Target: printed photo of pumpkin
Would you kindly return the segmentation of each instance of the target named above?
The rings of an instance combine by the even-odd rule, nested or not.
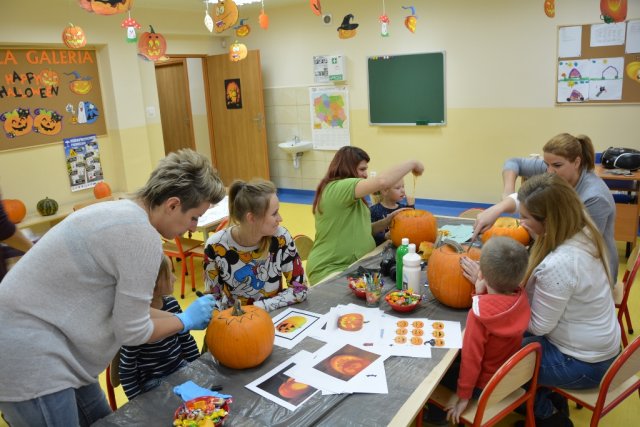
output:
[[[284,373],[295,366],[295,362],[285,365],[281,370],[256,386],[265,392],[273,396],[286,401],[295,406],[299,405],[316,392],[319,390],[304,383],[299,383]]]
[[[432,331],[432,336],[436,338],[443,338],[445,335],[444,331],[440,330],[436,330]]]
[[[407,335],[408,333],[408,329],[404,328],[400,328],[396,329],[396,334],[399,335]]]
[[[380,355],[366,351],[354,346],[347,344],[314,366],[314,368],[326,374],[342,380],[347,381],[359,373],[380,357]]]
[[[81,48],[85,46],[87,42],[86,37],[84,30],[80,27],[69,23],[68,27],[65,27],[62,33],[62,38],[63,42],[68,48],[72,49],[76,49]]]
[[[401,327],[403,328],[408,326],[409,325],[408,321],[404,320],[400,320],[395,324],[399,327]]]
[[[308,321],[304,316],[292,316],[285,319],[276,326],[276,330],[281,333],[286,334],[292,333],[298,329]]]
[[[54,135],[60,132],[62,128],[62,116],[56,112],[41,108],[34,110],[33,130],[38,133],[45,135]]]
[[[410,342],[413,345],[422,345],[424,341],[422,341],[424,340],[420,337],[413,336],[415,337],[411,337]]]
[[[0,121],[4,122],[3,126],[5,134],[8,138],[13,138],[25,135],[32,131],[33,123],[33,118],[30,114],[30,110],[27,108],[16,108],[14,110],[0,114]]]
[[[357,313],[349,313],[343,315],[338,318],[338,328],[345,331],[352,332],[360,331],[363,327],[364,321],[364,315]]]
[[[309,392],[313,393],[316,389],[313,388],[306,384],[297,382],[293,378],[289,378],[283,383],[282,383],[278,389],[278,394],[284,399],[289,401],[293,401],[301,397],[310,395]],[[296,403],[290,402],[294,405]]]
[[[219,0],[214,7],[214,29],[216,33],[220,33],[233,26],[237,22],[239,15],[238,6],[231,0]]]
[[[407,341],[407,337],[405,336],[397,336],[394,338],[394,342],[398,344],[405,344]]]
[[[445,340],[443,339],[437,338],[432,340],[435,347],[443,347],[445,344]]]

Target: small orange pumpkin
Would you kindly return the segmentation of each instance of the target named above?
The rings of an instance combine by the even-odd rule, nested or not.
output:
[[[262,363],[272,352],[275,335],[275,329],[271,318],[266,311],[254,305],[241,306],[240,301],[236,300],[234,306],[221,312],[215,311],[206,331],[205,340],[212,355],[224,366],[235,369],[243,369],[255,367]]]
[[[482,242],[484,243],[492,237],[497,236],[501,236],[510,237],[526,246],[530,240],[530,236],[527,230],[521,225],[517,219],[509,217],[501,217],[497,219],[492,227],[481,235]]]
[[[26,214],[26,207],[24,203],[20,200],[14,199],[3,199],[2,201],[3,207],[8,218],[12,223],[16,224],[20,222],[25,218]]]
[[[102,181],[99,181],[93,188],[93,192],[96,199],[99,199],[111,196],[112,192],[110,187],[106,182]]]
[[[63,42],[68,48],[75,49],[81,48],[85,46],[87,42],[85,33],[83,29],[70,23],[62,32],[62,38]]]
[[[138,53],[147,60],[154,61],[162,60],[166,58],[165,54],[167,47],[166,41],[163,35],[155,32],[154,28],[150,24],[150,32],[144,32],[140,38],[138,44]]]
[[[392,219],[390,226],[390,236],[393,243],[396,247],[400,246],[402,238],[407,237],[411,243],[418,245],[425,241],[435,242],[437,231],[437,219],[429,212],[424,210],[414,209],[400,212]]]
[[[448,244],[444,244],[433,251],[428,263],[427,271],[427,275],[430,291],[438,301],[445,305],[455,308],[470,308],[472,301],[472,293],[474,290],[474,285],[464,277],[460,263],[460,257],[467,256],[474,260],[480,260],[481,249],[472,247],[468,254],[465,247],[461,253],[456,249]]]

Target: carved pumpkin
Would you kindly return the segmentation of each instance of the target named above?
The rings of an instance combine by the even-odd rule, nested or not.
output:
[[[290,333],[298,329],[306,323],[307,319],[303,316],[292,316],[279,323],[276,327],[277,331],[283,333]]]
[[[32,131],[33,123],[33,118],[30,114],[30,110],[23,108],[16,108],[14,110],[0,114],[0,121],[4,122],[4,130],[7,137],[10,138],[18,137],[29,133]]]
[[[85,46],[87,42],[85,33],[83,29],[70,23],[62,32],[62,39],[64,43],[68,48],[75,49],[81,48]]]
[[[425,241],[420,243],[418,252],[421,256],[422,260],[427,261],[428,261],[434,249],[434,243]]]
[[[483,243],[495,236],[501,236],[510,237],[526,246],[530,240],[530,236],[526,229],[521,225],[517,219],[509,217],[501,217],[497,219],[492,227],[481,235],[481,239]]]
[[[138,53],[147,60],[153,61],[164,60],[167,47],[165,38],[160,34],[155,32],[152,26],[150,24],[150,32],[144,32],[138,42]]]
[[[338,328],[345,331],[352,332],[358,331],[362,329],[364,321],[363,315],[358,313],[349,313],[344,315],[343,315],[338,318]]]
[[[59,115],[57,112],[41,108],[39,108],[34,111],[33,130],[38,133],[45,135],[55,135],[61,131],[62,125],[62,120],[63,116]]]
[[[238,21],[239,13],[236,3],[231,0],[219,0],[217,4],[214,7],[214,28],[216,33],[220,33],[233,26]]]
[[[93,192],[96,199],[99,199],[111,196],[112,192],[110,187],[106,182],[102,181],[99,181],[93,188]]]
[[[25,204],[21,201],[16,199],[3,199],[2,201],[4,210],[8,218],[12,223],[16,224],[22,221],[26,215],[26,208]]]
[[[124,13],[130,10],[133,4],[133,0],[90,0],[91,7],[93,12],[100,15],[112,15],[117,14]]]
[[[555,5],[554,0],[545,0],[544,3],[544,11],[546,16],[550,18],[556,17],[555,16]]]
[[[51,69],[44,69],[44,70],[40,72],[40,79],[44,85],[49,86],[58,86],[59,84],[59,77],[57,73]]]
[[[349,377],[353,377],[370,365],[372,361],[368,359],[354,355],[338,355],[331,358],[329,364],[330,368],[338,373]]]
[[[600,2],[601,18],[604,22],[609,23],[618,22],[622,22],[626,19],[627,13],[627,0],[601,0]]]
[[[463,276],[462,269],[460,265],[460,257],[467,256],[475,261],[480,259],[480,249],[474,247],[467,253],[466,248],[460,253],[456,249],[446,243],[434,250],[430,258],[427,269],[427,275],[430,290],[436,299],[445,305],[455,308],[470,308],[472,301],[471,296],[475,286]]]
[[[36,207],[38,212],[43,216],[49,216],[57,213],[58,209],[58,203],[54,200],[47,197],[38,202]]]
[[[229,51],[229,57],[232,62],[237,62],[241,60],[246,58],[247,54],[247,46],[237,41],[231,45]]]
[[[209,350],[214,357],[224,366],[235,369],[244,369],[258,366],[271,354],[275,336],[275,329],[271,318],[265,310],[253,305],[242,306],[237,299],[233,307],[221,312],[215,312],[207,328],[205,339]]]
[[[398,248],[401,243],[401,239],[405,237],[409,239],[410,243],[415,243],[418,247],[423,241],[435,242],[437,233],[437,220],[430,212],[416,209],[399,212],[392,220],[390,226],[390,236],[393,243]]]
[[[289,378],[279,386],[278,391],[279,394],[286,399],[293,399],[297,398],[310,391],[314,391],[316,390],[311,388],[306,384],[296,382],[293,378]]]

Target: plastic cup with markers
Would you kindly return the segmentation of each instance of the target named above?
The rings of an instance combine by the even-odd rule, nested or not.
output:
[[[381,293],[382,289],[382,285],[379,273],[373,273],[372,275],[366,274],[364,278],[366,284],[365,291],[366,306],[371,307],[378,307],[380,303]]]

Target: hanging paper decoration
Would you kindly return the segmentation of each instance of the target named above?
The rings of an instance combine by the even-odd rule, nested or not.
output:
[[[626,66],[625,70],[628,77],[632,80],[638,83],[640,83],[640,62],[638,61],[633,61],[635,62],[631,62]]]
[[[627,0],[600,0],[601,19],[606,23],[622,22],[626,19],[627,13]]]
[[[262,29],[267,30],[269,25],[269,18],[267,14],[265,13],[264,8],[264,1],[261,2],[262,6],[261,12],[259,16],[259,24]]]
[[[318,16],[321,16],[322,12],[320,1],[321,0],[310,0],[310,6],[313,13]]]
[[[388,30],[389,18],[386,14],[385,4],[385,0],[382,0],[383,9],[383,13],[382,14],[378,19],[378,20],[381,24],[381,34],[383,37],[387,37],[389,35]]]
[[[76,49],[81,48],[85,46],[87,42],[86,37],[84,30],[80,27],[69,23],[69,25],[63,30],[62,35],[62,40],[67,47],[72,49]]]
[[[133,4],[133,0],[90,0],[91,8],[94,13],[101,15],[112,15],[117,14],[124,13],[130,10]]]
[[[236,40],[230,47],[229,52],[229,57],[232,62],[237,62],[241,60],[246,58],[247,54],[247,46],[241,43]]]
[[[244,19],[240,19],[239,25],[234,27],[236,36],[241,37],[246,37],[250,32],[251,30],[248,24],[243,23],[249,19],[247,18],[242,18]]]
[[[415,10],[414,6],[402,6],[403,9],[411,9],[411,15],[407,16],[405,19],[404,24],[407,29],[412,33],[415,33],[417,22],[417,18],[419,17],[415,15]]]
[[[128,18],[122,21],[121,26],[122,28],[126,28],[126,41],[129,43],[135,43],[138,39],[136,30],[140,30],[142,27],[135,19],[131,17],[131,16],[129,11]]]
[[[215,32],[218,33],[222,32],[231,27],[237,22],[239,16],[239,12],[236,4],[231,0],[219,0],[214,8],[214,12]]]
[[[93,10],[91,6],[91,1],[89,0],[78,0],[78,4],[79,4],[81,8],[88,12],[93,13]]]
[[[152,26],[150,24],[150,32],[143,33],[138,42],[138,54],[145,59],[152,61],[167,61],[169,58],[165,56],[167,46],[165,38],[160,34],[155,32]]]
[[[349,22],[354,18],[354,14],[347,14],[343,19],[342,24],[337,28],[338,32],[339,38],[344,39],[353,38],[356,34],[356,30],[359,24]]]
[[[208,11],[208,2],[205,2],[205,13],[204,24],[206,28],[207,28],[209,32],[213,32],[213,29],[214,25],[213,20],[210,15]]]
[[[546,16],[550,18],[551,18],[555,17],[555,0],[545,0],[544,3],[544,11]]]

